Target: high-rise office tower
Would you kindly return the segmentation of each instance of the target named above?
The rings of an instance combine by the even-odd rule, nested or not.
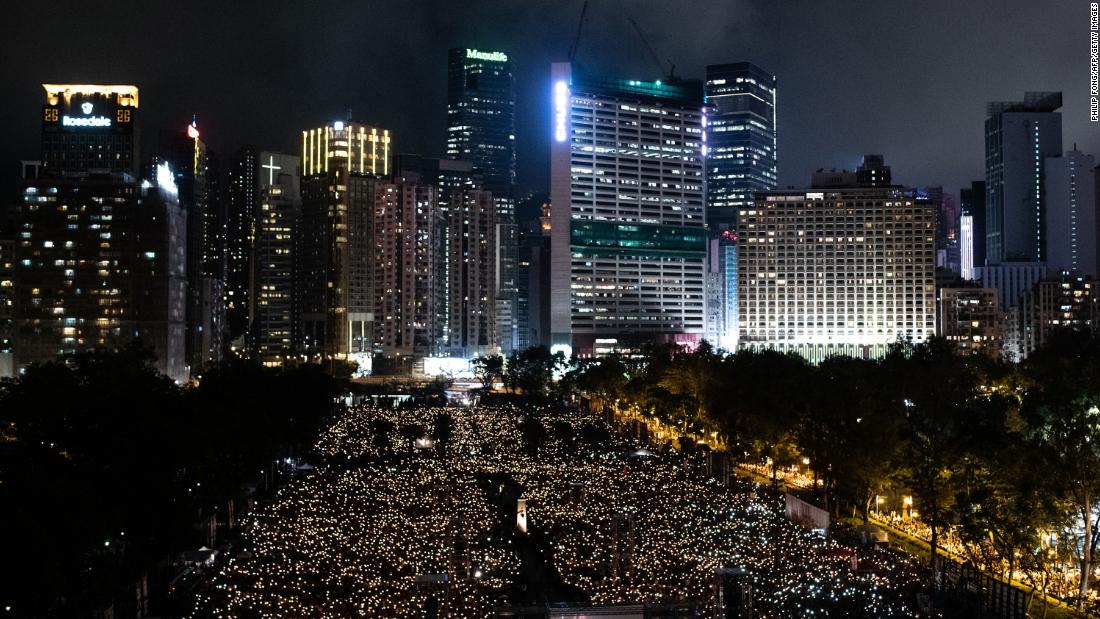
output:
[[[736,231],[727,229],[720,232],[708,240],[707,293],[706,339],[713,345],[731,351],[736,349],[738,329],[738,297]]]
[[[989,264],[1005,262],[1043,262],[1047,259],[1048,241],[1046,211],[1044,203],[1045,158],[1062,154],[1061,114],[1057,110],[1063,105],[1061,92],[1027,92],[1021,102],[992,102],[988,104],[985,126],[986,180],[986,257]]]
[[[136,176],[139,170],[138,150],[140,139],[138,128],[138,88],[131,85],[89,85],[43,84],[47,98],[42,109],[42,163],[46,174],[54,176],[87,172],[122,172]]]
[[[114,348],[136,338],[152,347],[160,370],[177,381],[187,380],[184,352],[186,229],[173,172],[167,163],[151,167],[142,181],[135,174],[139,160],[137,119],[138,89],[130,85],[48,85],[43,110],[42,167],[21,183],[21,200],[14,212],[14,346],[16,367],[51,359],[57,355],[98,348]]]
[[[962,275],[965,279],[976,279],[975,267],[983,267],[986,262],[986,194],[984,181],[973,181],[970,188],[960,188],[960,260]]]
[[[196,121],[179,130],[159,132],[157,162],[168,162],[174,172],[180,206],[185,214],[187,251],[186,274],[187,279],[186,308],[186,360],[191,374],[196,374],[204,367],[219,360],[222,352],[225,308],[224,297],[224,252],[222,248],[222,231],[219,196],[212,192],[217,186],[211,184],[207,148],[202,140]]]
[[[515,309],[517,292],[516,267],[519,238],[514,199],[515,165],[514,117],[515,99],[511,61],[506,53],[468,48],[455,48],[448,51],[448,128],[446,150],[448,157],[469,162],[482,175],[484,189],[492,193],[497,207],[495,237],[496,284],[497,340],[506,354],[514,348],[516,338]]]
[[[706,254],[703,183],[703,91],[701,82],[650,82],[598,78],[584,75],[566,62],[552,65],[551,214],[551,342],[554,349],[590,356],[646,342],[698,343],[704,332],[704,285]]]
[[[1045,160],[1045,186],[1046,230],[1051,241],[1047,247],[1046,264],[1052,271],[1073,271],[1094,276],[1097,264],[1097,206],[1095,197],[1094,158],[1074,149],[1061,156],[1049,157]]]
[[[260,164],[249,173],[238,167],[239,179],[255,178],[258,200],[255,212],[245,219],[251,222],[250,243],[242,252],[248,259],[247,293],[236,297],[247,301],[248,337],[249,353],[266,365],[275,366],[285,363],[294,353],[294,241],[301,204],[298,157],[276,152],[246,150],[241,160]]]
[[[483,178],[484,189],[492,192],[501,209],[499,215],[513,217],[512,195],[515,179],[514,107],[515,103],[512,67],[508,55],[502,52],[462,48],[455,48],[448,51],[448,127],[446,150],[448,158],[470,162]]]
[[[302,351],[308,356],[324,360],[351,360],[363,367],[369,366],[372,354],[373,303],[371,276],[373,267],[372,224],[373,209],[372,188],[373,179],[390,175],[390,131],[350,121],[333,121],[324,126],[302,132],[301,190],[302,204],[299,230],[297,234],[296,303]]]
[[[491,192],[475,189],[453,191],[447,213],[448,277],[447,301],[449,306],[447,352],[448,356],[468,358],[499,352],[498,332],[496,322],[496,270],[495,251],[496,209]]]
[[[742,209],[738,220],[739,318],[739,347],[797,353],[816,363],[831,355],[878,357],[901,336],[919,342],[935,335],[935,301],[933,215],[930,205],[917,203],[912,192],[893,187],[760,192],[754,205]]]
[[[225,245],[226,271],[225,293],[226,321],[225,329],[231,351],[242,352],[247,348],[246,335],[250,330],[250,309],[253,305],[249,295],[251,290],[252,262],[250,253],[255,239],[256,216],[260,199],[260,180],[269,172],[273,173],[267,176],[273,185],[277,180],[275,172],[297,174],[296,170],[286,170],[275,168],[261,169],[260,150],[254,146],[246,146],[238,151],[229,163],[226,175],[225,201],[226,207]]]
[[[705,102],[712,108],[707,117],[706,135],[707,221],[713,231],[734,228],[738,209],[753,202],[753,192],[775,189],[777,181],[776,93],[776,77],[749,62],[706,66]]]

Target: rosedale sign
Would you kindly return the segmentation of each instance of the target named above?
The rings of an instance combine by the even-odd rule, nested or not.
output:
[[[501,62],[507,62],[508,58],[507,54],[500,52],[483,52],[476,49],[472,49],[466,48],[466,58],[486,61]]]
[[[65,115],[62,118],[62,125],[68,127],[106,127],[111,125],[111,119],[104,116],[92,116],[93,106],[90,102],[86,102],[81,105],[81,111],[86,115],[82,117]]]

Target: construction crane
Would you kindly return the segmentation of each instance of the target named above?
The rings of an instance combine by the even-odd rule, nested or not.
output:
[[[568,58],[569,62],[572,62],[576,53],[580,38],[588,6],[588,0],[585,0],[583,4],[577,28],[576,34],[568,52]]]
[[[664,73],[664,65],[646,38],[639,26],[633,18],[628,17],[628,20],[642,41],[654,62],[662,73]],[[675,65],[670,60],[666,60],[669,66],[666,76],[667,81],[671,81],[676,79],[675,72]]]

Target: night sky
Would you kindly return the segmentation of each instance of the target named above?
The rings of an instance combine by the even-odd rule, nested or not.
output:
[[[548,172],[548,63],[566,58],[583,1],[280,1],[98,2],[7,2],[0,30],[0,75],[6,90],[0,124],[0,180],[14,179],[19,159],[38,158],[42,82],[133,83],[141,89],[142,130],[150,137],[160,127],[182,127],[196,113],[206,142],[224,153],[246,143],[296,152],[298,131],[346,115],[393,130],[398,151],[442,155],[445,126],[446,49],[458,46],[509,52],[516,72],[518,183],[520,190],[546,191]],[[804,186],[816,167],[856,167],[863,152],[884,153],[898,183],[945,186],[950,192],[984,175],[983,126],[985,101],[1022,98],[1024,90],[1063,90],[1063,142],[1100,157],[1099,127],[1088,122],[1088,1],[1082,0],[793,1],[635,1],[591,0],[577,60],[593,72],[634,79],[658,79],[660,72],[626,19],[633,16],[661,57],[671,59],[682,77],[702,77],[705,64],[749,60],[778,75],[779,186]]]

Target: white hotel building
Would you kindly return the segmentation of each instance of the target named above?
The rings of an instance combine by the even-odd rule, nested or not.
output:
[[[936,334],[934,268],[933,213],[931,207],[914,203],[911,193],[898,188],[838,188],[760,192],[754,205],[740,209],[738,224],[739,302],[739,335],[741,348],[778,350],[797,353],[816,363],[833,354],[867,358],[880,356],[900,337],[920,342]]]
[[[671,83],[600,79],[580,75],[568,62],[552,64],[553,130],[551,148],[551,348],[586,356],[633,348],[644,342],[674,342],[692,346],[703,337],[705,316],[704,288],[706,245],[704,222],[704,111],[702,83],[678,81]]]

